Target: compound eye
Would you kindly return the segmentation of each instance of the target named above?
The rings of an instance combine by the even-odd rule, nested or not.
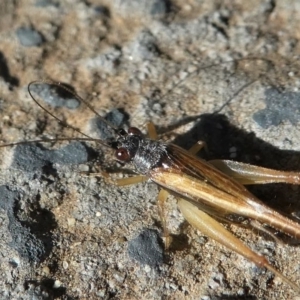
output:
[[[141,136],[142,134],[142,133],[138,128],[134,127],[130,127],[128,130],[128,134],[131,135],[136,135]]]
[[[116,157],[119,161],[128,162],[132,159],[131,158],[129,151],[125,148],[120,148],[116,150],[115,155]]]

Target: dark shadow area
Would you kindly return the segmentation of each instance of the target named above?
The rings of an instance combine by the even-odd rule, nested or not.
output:
[[[188,132],[182,135],[177,136],[173,143],[187,149],[200,140],[205,141],[209,152],[201,151],[201,157],[207,160],[214,159],[232,159],[230,150],[233,146],[236,148],[234,160],[270,168],[284,170],[300,170],[300,165],[295,165],[296,157],[300,163],[300,154],[295,151],[281,150],[262,140],[256,137],[254,133],[245,131],[232,125],[226,116],[219,114],[206,114],[198,116],[199,122]]]
[[[157,128],[160,133],[167,132],[181,125],[198,120],[194,127],[189,131],[176,137],[173,143],[178,145],[187,150],[199,140],[207,142],[207,151],[201,150],[198,156],[206,160],[221,159],[225,159],[242,162],[267,168],[285,171],[300,171],[300,153],[292,150],[281,150],[255,136],[254,132],[247,132],[231,124],[226,116],[219,114],[206,114],[179,120],[176,124],[166,128]],[[279,183],[275,184],[251,185],[246,186],[252,193],[267,205],[299,223],[300,202],[299,201],[299,189],[295,186],[289,184]],[[268,228],[272,232],[283,241],[291,245],[296,245],[300,242],[288,236]],[[267,239],[274,240],[266,233],[258,232]]]
[[[189,243],[189,239],[187,234],[186,233],[187,228],[190,226],[187,221],[184,221],[180,226],[179,234],[175,234],[169,233],[170,235],[170,241],[169,239],[170,244],[165,254],[167,255],[170,251],[171,252],[183,251],[191,248],[191,244]],[[163,229],[161,222],[156,222],[155,226],[156,225],[159,228]],[[168,263],[169,257],[165,255],[165,262]],[[163,231],[160,232],[161,236],[163,236]]]
[[[0,75],[9,85],[11,90],[15,87],[19,86],[19,79],[13,76],[11,76],[8,66],[7,61],[3,54],[3,53],[0,52]]]
[[[292,150],[281,150],[266,142],[256,137],[254,133],[250,133],[238,128],[231,124],[226,116],[218,114],[206,114],[198,117],[199,121],[190,131],[182,135],[177,136],[173,143],[182,147],[188,149],[198,141],[205,141],[207,145],[208,151],[202,150],[198,155],[206,160],[219,159],[227,159],[251,164],[273,169],[291,171],[300,171],[300,153]],[[291,185],[283,184],[267,184],[263,185],[249,186],[249,189],[260,199],[276,209],[289,214],[300,210],[300,203],[296,194]],[[165,131],[162,128],[160,132]]]
[[[75,88],[71,85],[67,83],[63,82],[59,82],[59,85],[54,85],[53,83],[52,87],[55,93],[59,96],[66,99],[66,98],[70,98],[74,97],[74,93],[76,96],[76,93]]]
[[[32,298],[33,299],[44,299],[45,295],[47,296],[47,299],[65,299],[70,300],[74,299],[66,294],[66,287],[60,286],[62,287],[56,287],[55,284],[55,279],[46,278],[40,281],[34,280],[26,280],[24,284],[24,288]]]
[[[172,252],[182,251],[186,249],[188,249],[192,246],[189,244],[189,240],[188,237],[185,233],[181,233],[179,234],[172,234],[170,235],[171,239],[171,244],[168,250]],[[182,223],[187,226],[185,226],[185,227],[189,226],[187,222]]]

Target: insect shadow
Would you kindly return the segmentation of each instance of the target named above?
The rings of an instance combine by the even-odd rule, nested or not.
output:
[[[200,120],[191,129],[183,134],[179,135],[171,142],[181,147],[187,149],[200,140],[205,142],[207,147],[207,151],[202,150],[200,156],[206,160],[221,159],[227,159],[283,171],[300,171],[300,152],[289,150],[282,150],[274,146],[255,136],[254,132],[248,132],[233,125],[224,114],[212,114],[203,114],[192,118]],[[246,187],[259,198],[270,206],[290,216],[291,212],[297,214],[300,210],[300,204],[293,186],[279,183],[275,185],[270,184],[250,186]],[[190,119],[179,121],[183,124],[194,120]],[[159,128],[158,131],[164,132],[167,128]]]

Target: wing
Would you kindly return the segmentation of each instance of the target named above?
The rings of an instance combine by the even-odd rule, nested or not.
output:
[[[300,224],[294,222],[265,205],[253,195],[241,184],[215,168],[207,162],[191,154],[185,150],[175,145],[171,144],[167,146],[167,154],[161,166],[151,170],[149,176],[154,182],[168,190],[184,198],[197,203],[208,212],[212,212],[218,216],[229,219],[231,215],[237,215],[249,219],[256,220],[262,224],[266,224],[284,233],[292,236],[298,239],[300,238]]]

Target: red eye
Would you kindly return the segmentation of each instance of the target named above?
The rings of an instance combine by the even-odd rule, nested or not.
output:
[[[141,136],[142,134],[142,133],[138,128],[134,127],[130,127],[128,130],[128,134],[131,135],[136,135]]]
[[[119,161],[128,162],[132,159],[131,158],[129,151],[125,148],[120,148],[116,150],[115,155],[116,157]]]

